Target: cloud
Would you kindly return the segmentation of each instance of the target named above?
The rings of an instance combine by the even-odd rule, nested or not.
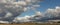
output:
[[[54,9],[47,9],[46,13],[44,14],[47,14],[48,18],[50,14],[50,16],[58,17],[60,13],[60,7],[58,6]]]
[[[9,12],[6,12],[8,13],[4,16],[7,18],[7,17],[11,17],[13,14]]]
[[[2,21],[8,21],[11,22],[15,17],[19,16],[23,12],[27,11],[28,10],[27,7],[31,6],[31,5],[34,5],[33,3],[38,2],[38,0],[21,0],[22,1],[18,0],[17,2],[16,0],[0,0],[0,20],[2,20]],[[23,17],[25,21],[26,20],[31,17]],[[38,7],[39,5],[35,5],[36,6]],[[37,3],[36,3],[37,4]],[[27,19],[26,19],[27,18]]]
[[[12,20],[19,15],[26,10],[26,9],[21,6],[21,5],[25,6],[27,4],[25,2],[21,1],[17,2],[14,0],[0,0],[0,15],[1,19],[0,20],[6,20],[4,21],[11,20]],[[23,11],[23,9],[24,9],[24,10]]]
[[[41,15],[43,14],[39,11],[36,11],[35,14],[37,15]]]
[[[27,15],[23,17],[18,17],[13,20],[13,22],[29,22],[30,20],[28,19],[32,17]]]
[[[56,6],[56,7],[52,9],[50,8],[47,9],[44,14],[44,18],[43,16],[40,21],[44,21],[53,20],[59,20],[60,18],[60,6]]]
[[[28,16],[27,14],[26,16],[23,17],[18,17],[18,18],[16,18],[14,21],[16,22],[17,21],[17,22],[39,22],[40,21],[41,22],[41,21],[46,21],[46,20],[49,20],[52,19],[53,20],[55,18],[55,19],[58,18],[59,19],[60,16],[60,7],[59,6],[56,6],[56,8],[53,8],[53,9],[49,8],[45,11],[45,13],[41,13],[40,11],[36,11],[35,15]],[[56,17],[56,18],[55,17]]]
[[[25,8],[22,10],[26,11],[29,9],[27,8]]]
[[[8,24],[10,22],[6,21],[0,21],[0,23],[7,23]]]
[[[41,21],[39,22],[44,21],[42,22],[47,21],[51,19],[54,20],[55,19],[59,19],[60,15],[60,7],[59,6],[55,6],[57,7],[52,9],[50,8],[49,8],[44,12],[46,13],[41,13],[40,11],[36,11],[35,15],[30,16],[26,15],[26,16],[15,19],[16,20],[18,21],[19,19],[19,22],[37,22]]]
[[[41,15],[43,14],[39,12],[41,11],[38,11],[34,14],[36,15],[30,15],[32,16],[26,15],[23,17],[19,17],[14,19],[13,22],[31,22],[39,20],[44,16]]]
[[[23,17],[19,17],[14,19],[13,22],[17,22],[15,23],[22,22],[32,22],[40,19],[40,16],[35,15],[31,15],[31,16],[26,15]]]

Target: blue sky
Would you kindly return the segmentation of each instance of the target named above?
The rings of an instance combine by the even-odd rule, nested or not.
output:
[[[42,12],[43,13],[49,8],[55,8],[56,6],[60,6],[60,0],[44,0],[38,4],[41,6],[38,8],[36,8],[36,10]],[[26,15],[33,15],[35,13],[32,9],[31,11],[24,12],[18,17],[22,17]]]

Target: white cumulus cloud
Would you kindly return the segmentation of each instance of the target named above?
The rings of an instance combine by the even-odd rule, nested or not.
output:
[[[51,17],[51,16],[55,17],[59,17],[60,13],[60,7],[58,6],[54,9],[47,9],[46,13],[45,11],[46,16]]]

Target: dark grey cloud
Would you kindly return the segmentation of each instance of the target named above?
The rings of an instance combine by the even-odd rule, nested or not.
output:
[[[14,2],[15,0],[0,0],[0,22],[2,20],[2,21],[12,21],[15,17],[19,16],[23,12],[25,11],[23,10],[24,8],[21,8],[22,6],[21,7],[19,6],[18,5],[20,5],[20,4],[18,4],[17,2]],[[15,4],[12,4],[15,3]],[[16,3],[17,3],[17,4]],[[17,5],[17,6],[16,6]]]

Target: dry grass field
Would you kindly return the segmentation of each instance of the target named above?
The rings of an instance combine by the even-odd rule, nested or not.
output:
[[[37,23],[22,23],[18,24],[0,24],[1,25],[60,25],[60,23],[48,24],[50,23],[39,23],[41,24]]]

